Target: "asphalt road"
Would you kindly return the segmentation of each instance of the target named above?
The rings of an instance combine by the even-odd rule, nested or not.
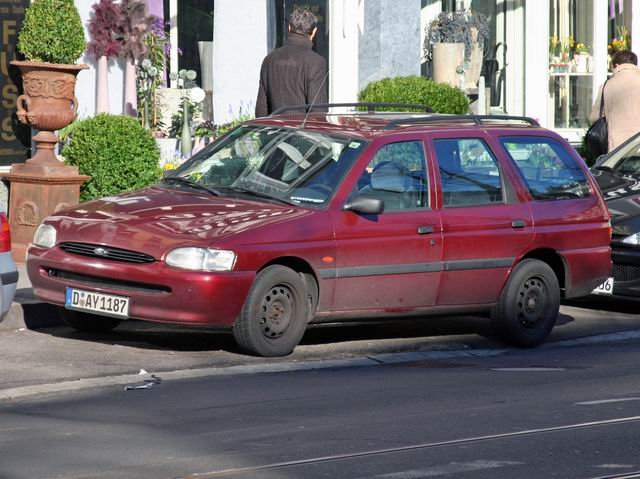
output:
[[[532,477],[592,478],[640,476],[640,362],[640,321],[636,304],[596,298],[563,305],[557,326],[545,346],[530,350],[508,348],[493,336],[486,318],[444,318],[310,329],[291,357],[270,359],[247,356],[238,351],[229,334],[164,326],[132,321],[105,335],[83,334],[61,326],[30,330],[32,324],[56,324],[52,317],[29,298],[29,288],[22,288],[17,296],[24,310],[25,327],[0,329],[0,479],[45,478],[365,478],[488,477],[495,478]]]
[[[508,351],[498,356],[418,361],[366,367],[350,367],[162,381],[147,389],[129,390],[114,386],[55,396],[35,397],[0,404],[0,475],[3,479],[40,478],[348,478],[417,478],[436,477],[475,478],[580,478],[627,477],[640,472],[640,340],[632,340],[609,344]]]

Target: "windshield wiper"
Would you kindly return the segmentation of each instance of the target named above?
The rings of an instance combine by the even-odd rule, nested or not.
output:
[[[614,172],[613,168],[609,166],[601,165],[597,165],[599,166],[594,166],[594,169],[603,171]]]
[[[228,188],[232,190],[240,193],[275,201],[288,205],[293,205],[295,204],[279,197],[273,196],[266,193],[248,189],[243,188],[241,187],[236,186]]]
[[[221,196],[220,192],[214,189],[207,187],[192,180],[183,177],[175,176],[167,176],[160,181],[163,183],[176,183],[180,184],[196,189],[200,190],[205,191],[215,196]]]

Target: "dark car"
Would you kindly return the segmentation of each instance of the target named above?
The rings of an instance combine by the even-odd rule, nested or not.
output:
[[[610,212],[613,233],[611,246],[612,250],[613,271],[611,277],[593,292],[631,298],[640,298],[640,134],[637,134],[608,154],[598,159],[592,171],[603,194]]]
[[[520,346],[534,346],[545,340],[556,322],[561,297],[584,296],[610,276],[610,223],[605,203],[588,169],[564,139],[526,118],[384,113],[286,113],[247,122],[193,157],[156,186],[82,204],[47,218],[37,231],[28,253],[28,274],[38,297],[57,306],[67,324],[81,331],[108,331],[127,318],[230,329],[243,350],[264,356],[287,355],[297,346],[309,323],[465,313],[490,314],[493,325],[505,340]]]

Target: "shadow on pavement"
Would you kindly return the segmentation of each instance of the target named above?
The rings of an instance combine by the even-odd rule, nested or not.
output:
[[[591,295],[587,296],[563,301],[563,304],[582,308],[600,310],[604,311],[628,314],[637,314],[640,306],[640,302],[629,299],[624,299],[617,297],[613,297],[601,295]]]
[[[446,344],[463,342],[463,338],[469,339],[469,335],[478,336],[477,340],[499,344],[498,340],[494,338],[488,318],[467,316],[465,317],[437,317],[387,320],[383,322],[379,321],[352,323],[310,325],[300,344],[305,345],[343,345],[350,342],[367,341],[389,341],[388,347],[397,350],[414,350],[429,340],[436,340],[440,337],[447,337]],[[133,320],[124,322],[110,333],[83,333],[63,325],[41,329],[36,332],[60,338],[65,338],[82,341],[133,347],[143,349],[183,352],[224,351],[231,353],[241,353],[229,331],[202,329],[167,325]],[[559,321],[567,321],[573,318],[563,316]]]

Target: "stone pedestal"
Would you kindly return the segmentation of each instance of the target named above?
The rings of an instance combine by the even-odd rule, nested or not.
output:
[[[80,186],[91,177],[78,174],[78,167],[68,166],[46,166],[26,164],[13,164],[9,173],[1,176],[10,182],[9,207],[9,218],[11,233],[13,258],[18,264],[26,261],[26,251],[34,236],[35,231],[44,218],[64,208],[75,205],[79,202]]]

